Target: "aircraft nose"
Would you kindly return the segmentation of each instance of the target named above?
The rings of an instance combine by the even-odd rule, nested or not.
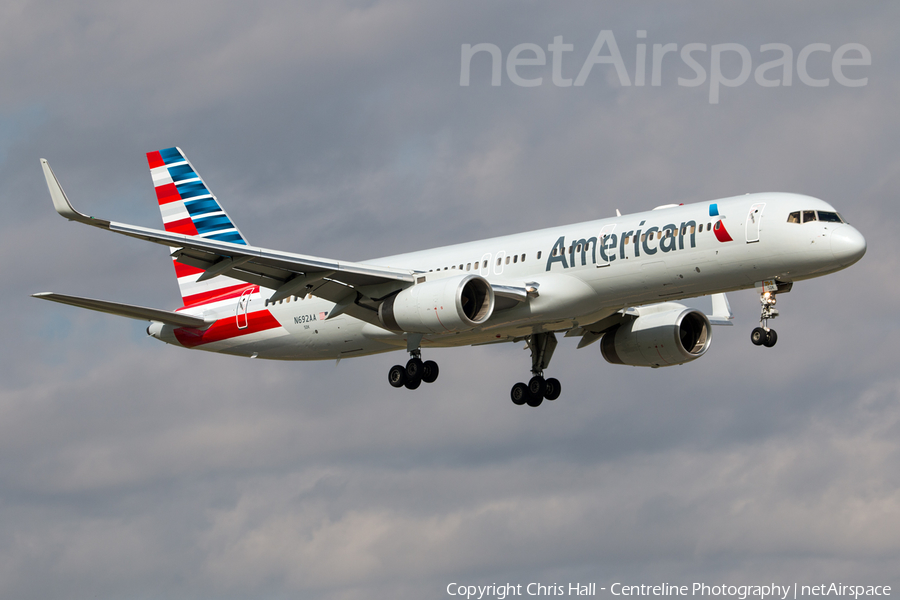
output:
[[[867,247],[866,241],[862,234],[850,225],[843,225],[832,231],[831,237],[831,246],[834,257],[843,265],[847,265],[855,263],[865,254]]]

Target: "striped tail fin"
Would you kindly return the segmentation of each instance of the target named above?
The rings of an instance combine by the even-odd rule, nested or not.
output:
[[[165,230],[169,232],[206,238],[243,245],[248,243],[181,150],[175,147],[147,153],[147,157]],[[185,306],[208,303],[240,293],[249,284],[226,276],[220,276],[201,282],[196,281],[204,270],[173,259],[177,279]]]

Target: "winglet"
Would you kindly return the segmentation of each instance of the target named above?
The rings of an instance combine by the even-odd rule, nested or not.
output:
[[[46,159],[41,158],[41,163],[52,201],[57,212],[66,219],[80,222],[95,226],[104,227],[108,228],[109,222],[91,217],[83,214],[74,209],[67,197]]]

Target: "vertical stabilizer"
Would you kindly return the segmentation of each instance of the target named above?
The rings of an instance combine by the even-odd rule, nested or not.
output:
[[[154,152],[146,153],[165,230],[169,232],[206,238],[243,245],[248,243],[181,150],[175,147]],[[182,263],[173,258],[177,279],[185,306],[207,302],[216,297],[239,291],[248,286],[245,282],[222,275],[198,281],[204,269]]]

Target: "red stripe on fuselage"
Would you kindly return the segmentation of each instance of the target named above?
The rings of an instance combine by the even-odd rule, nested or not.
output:
[[[185,347],[191,348],[210,343],[230,339],[236,337],[269,330],[280,326],[279,322],[274,318],[268,310],[247,313],[247,327],[240,330],[237,326],[237,317],[233,315],[218,320],[211,326],[203,331],[187,328],[179,328],[174,330],[175,338]]]
[[[240,297],[245,290],[252,289],[252,293],[257,293],[259,290],[259,286],[249,286],[245,283],[241,283],[236,285],[215,289],[185,297],[183,298],[184,306],[182,308],[199,304],[205,304],[233,298]]]
[[[160,151],[155,151],[147,153],[147,157],[150,170],[165,165],[164,161],[161,157]]]

